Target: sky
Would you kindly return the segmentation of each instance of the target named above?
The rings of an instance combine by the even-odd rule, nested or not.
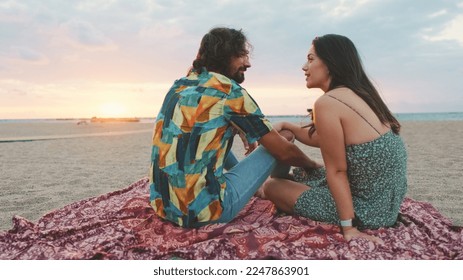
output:
[[[314,37],[330,33],[345,35],[356,45],[367,73],[379,90],[382,97],[393,113],[436,112],[463,112],[463,1],[413,0],[284,0],[280,1],[268,0],[195,0],[91,0],[87,1],[31,0],[0,0],[0,119],[116,117],[156,117],[165,94],[175,80],[185,75],[197,52],[202,36],[214,27],[222,26],[242,29],[253,46],[251,61],[252,67],[248,69],[243,87],[251,94],[265,115],[303,115],[323,92],[316,89],[307,89],[302,67]]]

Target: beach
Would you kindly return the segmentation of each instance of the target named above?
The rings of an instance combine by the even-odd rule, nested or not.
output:
[[[143,177],[147,177],[150,162],[152,123],[148,122],[132,123],[88,123],[77,126],[77,121],[58,121],[54,122],[0,122],[0,231],[12,228],[11,219],[16,214],[35,222],[48,212],[76,201],[96,196],[123,188]],[[408,173],[409,187],[407,196],[419,201],[429,202],[456,225],[463,226],[463,151],[460,138],[463,134],[463,121],[404,121],[401,134],[406,144],[409,157],[408,162]],[[298,144],[309,156],[321,161],[319,150]],[[233,149],[238,158],[243,158],[242,143],[236,139]]]

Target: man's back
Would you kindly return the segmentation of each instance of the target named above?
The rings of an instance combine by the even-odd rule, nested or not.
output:
[[[187,226],[197,222],[216,220],[220,217],[222,210],[221,203],[226,186],[223,174],[223,167],[224,159],[230,150],[234,134],[231,123],[236,123],[236,127],[245,128],[250,125],[249,131],[267,133],[271,129],[271,125],[263,119],[262,113],[249,95],[237,83],[222,75],[212,72],[202,71],[199,75],[195,72],[191,72],[189,76],[176,81],[167,95],[156,121],[153,139],[151,174],[151,203],[158,215],[180,225]],[[247,135],[250,142],[253,142],[261,136],[252,132]],[[257,128],[252,119],[259,119]]]

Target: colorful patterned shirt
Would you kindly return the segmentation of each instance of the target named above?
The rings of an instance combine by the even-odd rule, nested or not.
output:
[[[234,81],[220,74],[203,70],[200,74],[192,70],[188,76],[177,80],[167,94],[156,120],[153,136],[150,175],[150,197],[151,205],[159,216],[184,227],[190,227],[199,222],[205,222],[217,220],[222,215],[222,204],[226,183],[223,173],[223,163],[230,150],[233,140],[233,127],[243,132],[249,143],[253,143],[273,129],[270,122],[265,119],[258,106],[246,90]]]

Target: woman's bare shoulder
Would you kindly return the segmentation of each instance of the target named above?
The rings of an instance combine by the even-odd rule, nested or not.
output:
[[[333,89],[325,93],[327,94],[324,95],[330,95],[336,97],[342,96],[348,94],[355,94],[352,90],[346,87],[340,87]]]
[[[316,108],[325,107],[331,107],[339,105],[339,101],[335,101],[338,100],[342,100],[348,98],[352,92],[350,89],[342,87],[343,88],[338,88],[331,90],[327,92],[321,96],[315,101],[314,106]]]

